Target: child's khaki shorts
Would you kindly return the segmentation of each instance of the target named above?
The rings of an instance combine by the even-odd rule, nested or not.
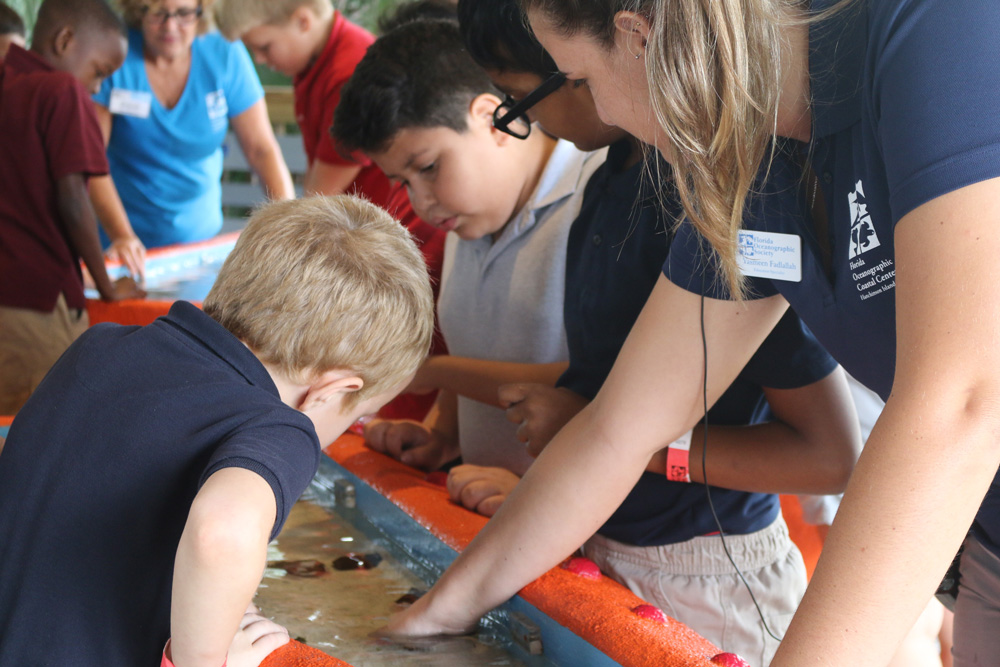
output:
[[[597,564],[605,574],[625,585],[640,597],[663,610],[666,614],[684,623],[724,651],[737,653],[754,666],[767,666],[780,644],[767,634],[751,598],[726,555],[719,535],[699,537],[677,544],[647,547],[631,546],[597,535],[584,545],[582,552]],[[801,553],[790,539],[784,519],[780,516],[771,526],[752,534],[726,536],[726,544],[747,581],[772,633],[782,638],[808,584]]]

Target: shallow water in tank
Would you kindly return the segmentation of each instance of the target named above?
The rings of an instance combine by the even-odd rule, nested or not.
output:
[[[395,601],[412,590],[424,590],[428,585],[378,544],[372,541],[335,512],[318,505],[307,495],[294,506],[280,535],[269,547],[268,562],[316,559],[324,564],[326,573],[313,577],[302,577],[289,574],[279,567],[267,567],[255,601],[263,613],[288,629],[291,637],[358,667],[397,665],[471,666],[480,665],[523,665],[505,651],[499,638],[487,627],[477,635],[437,641],[417,648],[407,648],[373,639],[369,635],[386,624],[390,615],[404,608]],[[339,571],[332,568],[332,561],[350,552],[359,553],[378,553],[383,559],[375,568]]]

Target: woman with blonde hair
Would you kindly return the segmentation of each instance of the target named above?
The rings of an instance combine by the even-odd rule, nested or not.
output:
[[[611,512],[651,455],[691,428],[790,303],[845,369],[887,400],[849,486],[818,568],[773,664],[885,665],[933,593],[964,541],[955,623],[955,665],[969,665],[998,654],[1000,615],[1000,497],[994,480],[1000,461],[996,435],[1000,428],[1000,286],[995,269],[1000,247],[1000,126],[985,115],[1000,106],[1000,57],[995,36],[1000,23],[1000,4],[986,0],[868,0],[802,3],[783,0],[524,0],[535,33],[569,79],[587,81],[604,119],[653,144],[673,164],[686,213],[661,278],[599,396],[555,437],[490,524],[426,596],[389,628],[404,635],[459,630],[572,551]],[[799,208],[799,216],[753,215],[761,200],[774,197]],[[702,261],[689,261],[697,247],[705,250]],[[704,464],[712,468],[711,436]]]
[[[129,31],[129,51],[123,66],[107,79],[95,97],[99,117],[108,145],[111,178],[94,179],[91,196],[105,228],[132,227],[144,246],[150,247],[201,240],[217,234],[222,226],[221,185],[224,139],[231,126],[248,161],[271,199],[294,198],[293,183],[271,127],[260,83],[246,48],[240,43],[230,43],[210,27],[209,12],[212,0],[119,0]]]

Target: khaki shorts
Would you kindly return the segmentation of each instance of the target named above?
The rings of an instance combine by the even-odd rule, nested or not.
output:
[[[0,415],[13,415],[20,409],[51,367],[74,340],[86,330],[89,320],[86,310],[68,309],[64,296],[60,294],[54,310],[48,313],[27,309],[0,307]]]
[[[596,534],[583,546],[582,553],[597,564],[605,574],[625,585],[640,597],[682,622],[725,651],[737,653],[753,665],[768,666],[779,644],[766,632],[752,600],[725,553],[719,535],[699,537],[677,544],[648,547],[630,546]],[[749,585],[771,631],[779,638],[783,636],[806,588],[806,572],[801,555],[790,539],[785,522],[780,516],[771,526],[750,535],[726,535],[726,544]]]

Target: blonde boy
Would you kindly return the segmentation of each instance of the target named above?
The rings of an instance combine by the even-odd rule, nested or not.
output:
[[[397,204],[398,193],[377,167],[361,156],[358,160],[340,154],[329,139],[329,132],[342,87],[375,38],[366,30],[346,20],[342,14],[334,10],[330,0],[217,0],[215,7],[216,21],[221,32],[229,39],[241,39],[258,62],[294,80],[296,119],[300,127],[309,165],[304,184],[305,193],[336,194],[348,192],[364,196],[374,203],[391,210],[390,202]]]
[[[145,328],[98,324],[74,343],[14,420],[0,463],[0,566],[10,575],[0,581],[0,664],[83,664],[208,666],[256,664],[288,639],[284,629],[257,615],[250,605],[265,563],[267,542],[278,533],[290,509],[316,470],[320,449],[360,416],[375,411],[405,385],[427,352],[432,330],[432,301],[422,258],[405,231],[380,209],[357,198],[344,196],[273,203],[256,212],[224,265],[202,311],[181,301],[168,314]]]

